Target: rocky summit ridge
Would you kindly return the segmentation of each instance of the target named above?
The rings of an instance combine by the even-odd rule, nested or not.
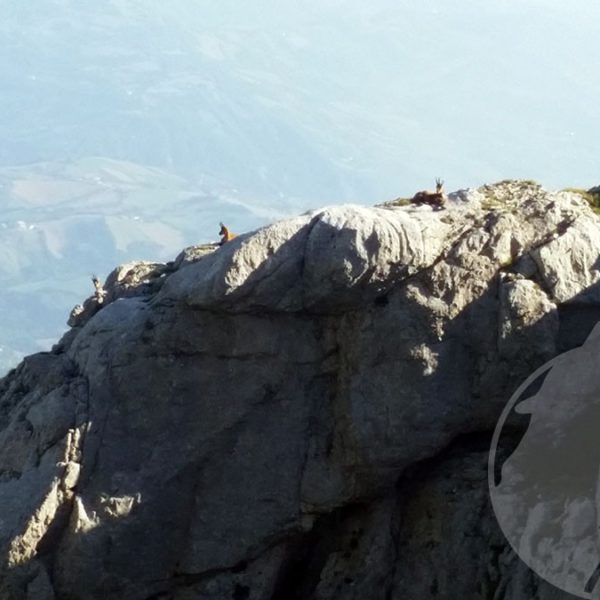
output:
[[[573,192],[550,192],[531,182],[510,181],[450,194],[444,210],[390,203],[374,207],[347,205],[320,209],[241,235],[224,245],[187,248],[172,264],[134,263],[117,268],[106,281],[103,298],[92,297],[70,315],[71,328],[50,352],[30,356],[0,382],[0,598],[23,600],[161,599],[278,600],[568,598],[532,574],[513,553],[496,525],[487,491],[487,459],[491,433],[511,393],[536,368],[559,353],[582,344],[600,316],[600,221],[584,198]]]

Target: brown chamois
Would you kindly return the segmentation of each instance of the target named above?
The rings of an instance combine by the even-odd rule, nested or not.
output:
[[[435,192],[426,190],[417,192],[411,200],[411,203],[416,204],[428,204],[439,210],[443,208],[446,201],[446,197],[443,189],[444,181],[439,178],[436,178],[436,188]]]
[[[234,239],[237,235],[233,233],[221,222],[220,224],[221,228],[218,234],[222,236],[219,245],[222,245]]]

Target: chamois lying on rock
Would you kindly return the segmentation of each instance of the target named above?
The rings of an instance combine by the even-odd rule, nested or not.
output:
[[[436,188],[435,192],[426,190],[417,192],[411,200],[411,204],[428,204],[434,207],[434,209],[439,210],[443,208],[446,201],[446,197],[443,189],[444,181],[436,177]]]
[[[218,234],[222,236],[222,237],[218,245],[222,245],[230,241],[236,237],[237,237],[236,234],[232,233],[222,222],[220,224],[221,228]]]

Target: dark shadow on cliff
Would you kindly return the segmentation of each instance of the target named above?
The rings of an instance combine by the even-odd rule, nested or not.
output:
[[[514,333],[505,340],[505,346],[510,347],[521,342],[531,341],[531,348],[523,347],[523,352],[510,358],[498,356],[499,360],[506,361],[505,377],[501,384],[491,388],[475,390],[474,399],[477,404],[486,403],[494,409],[487,413],[474,410],[474,420],[442,451],[432,458],[414,465],[399,480],[398,498],[402,506],[411,493],[419,493],[414,478],[416,471],[423,480],[429,480],[434,466],[459,453],[466,461],[473,451],[468,445],[469,436],[475,436],[489,450],[494,426],[512,395],[528,376],[555,356],[581,346],[600,320],[600,305],[590,302],[590,297],[598,292],[599,284],[594,284],[558,308],[558,323],[555,352],[537,354],[529,352],[538,335],[547,335],[547,330],[555,316],[547,314],[531,326]],[[482,528],[480,536],[493,536],[494,555],[503,557],[504,569],[512,569],[516,577],[526,578],[531,591],[545,589],[543,597],[565,599],[575,599],[572,595],[554,588],[525,567],[511,549],[495,520],[487,491],[487,453],[484,447],[477,452],[482,453],[479,485],[486,499],[480,510]],[[463,333],[470,330],[477,336],[477,327],[491,328],[499,325],[486,319],[486,314],[498,314],[501,281],[499,276],[483,295],[464,309],[446,328],[445,338],[457,337],[468,343],[470,338]],[[495,474],[496,482],[499,482],[502,465],[508,460],[527,434],[532,415],[512,410],[504,425],[499,442]],[[509,584],[496,569],[496,580],[487,582],[472,598],[502,597]],[[577,456],[567,457],[561,462],[546,452],[539,455],[539,468],[578,470]],[[453,598],[441,591],[436,569],[444,571],[443,552],[436,567],[432,572],[432,586],[426,598]],[[522,392],[515,406],[536,394],[550,371],[545,371]],[[397,583],[388,597],[395,600],[404,597],[411,587],[405,579]],[[420,554],[416,540],[417,546],[405,545],[402,555],[409,561]],[[399,517],[401,521],[398,534],[399,541],[412,526],[410,519]],[[587,458],[600,464],[600,443]],[[473,368],[475,375],[477,357],[474,357]],[[466,565],[462,577],[468,577]],[[471,485],[478,484],[476,478]],[[544,282],[537,281],[542,287]],[[431,564],[431,557],[426,561]]]

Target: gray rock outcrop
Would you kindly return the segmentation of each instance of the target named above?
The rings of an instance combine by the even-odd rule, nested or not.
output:
[[[189,249],[169,266],[143,263],[116,270],[106,283],[106,301],[75,316],[72,328],[51,352],[31,356],[0,382],[0,598],[20,600],[173,599],[255,600],[446,599],[561,599],[570,597],[538,579],[515,556],[496,525],[487,489],[487,460],[491,433],[511,393],[535,369],[559,353],[581,344],[600,316],[600,221],[580,195],[548,191],[528,182],[505,182],[450,194],[446,210],[396,206],[340,206],[314,211],[241,236],[217,249]]]

